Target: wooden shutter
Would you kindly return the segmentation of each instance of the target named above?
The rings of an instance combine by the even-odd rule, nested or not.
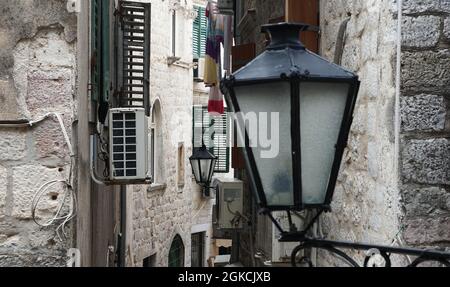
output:
[[[229,135],[229,119],[227,109],[223,115],[213,116],[208,113],[208,108],[203,106],[194,106],[193,111],[193,147],[202,147],[202,138],[205,133],[207,135],[203,139],[205,145],[210,148],[211,153],[218,157],[218,160],[214,170],[215,173],[228,173],[230,169],[230,164],[229,166],[230,158]],[[210,129],[215,126],[215,130]]]
[[[297,22],[309,24],[315,26],[319,26],[319,0],[286,0],[286,16],[287,22]],[[318,31],[308,31],[302,33],[301,39],[307,48],[313,52],[318,53],[319,51],[319,35]]]
[[[256,54],[256,46],[253,42],[249,44],[240,45],[232,47],[232,66],[233,72],[235,72],[246,65],[255,58]],[[245,163],[242,152],[242,148],[237,147],[237,137],[235,134],[234,139],[234,144],[232,150],[232,169],[245,169]]]
[[[150,3],[146,3],[127,1],[120,1],[121,20],[122,62],[122,84],[119,103],[120,107],[141,107],[145,109],[148,117],[150,114],[149,78],[150,70],[150,38],[151,28],[150,24],[151,18],[151,8]]]
[[[193,51],[194,59],[202,58],[205,54],[206,48],[206,37],[207,27],[206,8],[199,6],[193,6],[197,13],[197,16],[193,24]]]

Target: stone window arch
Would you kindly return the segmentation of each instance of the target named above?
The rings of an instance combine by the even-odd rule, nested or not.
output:
[[[176,235],[172,242],[169,252],[168,265],[170,267],[184,267],[185,265],[185,249],[183,241],[180,235]]]
[[[163,130],[162,115],[161,104],[158,98],[153,104],[152,108],[151,119],[150,134],[151,132],[150,156],[150,164],[152,175],[153,181],[155,185],[165,185],[163,162]]]

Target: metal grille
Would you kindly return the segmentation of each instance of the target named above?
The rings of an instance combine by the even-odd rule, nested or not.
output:
[[[132,112],[117,113],[113,114],[112,130],[113,136],[112,140],[113,160],[113,172],[115,177],[130,177],[137,176],[137,137],[136,114]]]
[[[150,112],[149,99],[149,64],[150,42],[150,4],[137,2],[121,1],[122,29],[123,47],[122,46],[123,60],[123,84],[120,102],[120,107],[141,107],[145,109],[148,116]]]

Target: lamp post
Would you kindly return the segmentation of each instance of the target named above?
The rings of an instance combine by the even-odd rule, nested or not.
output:
[[[299,39],[300,32],[308,30],[310,26],[303,24],[280,23],[263,26],[262,30],[270,36],[271,41],[264,52],[247,65],[222,81],[221,86],[229,107],[239,116],[235,118],[248,119],[249,114],[275,113],[278,119],[265,126],[278,125],[279,137],[279,153],[273,156],[267,156],[259,144],[250,144],[252,132],[245,120],[238,121],[238,139],[245,144],[243,151],[250,187],[254,192],[263,213],[269,216],[281,234],[280,242],[300,242],[300,246],[294,250],[292,257],[293,265],[297,263],[297,255],[303,248],[321,248],[336,253],[355,266],[359,265],[339,248],[349,248],[373,251],[385,259],[386,266],[390,264],[389,253],[422,254],[418,260],[433,259],[449,264],[450,254],[437,251],[428,251],[385,247],[362,244],[321,240],[307,237],[307,233],[321,214],[329,211],[344,151],[347,143],[360,82],[355,74],[327,61],[321,57],[307,50]],[[305,230],[297,231],[290,215],[303,210],[316,210],[316,215],[306,226]],[[272,215],[272,211],[287,211],[291,230],[285,231]],[[364,264],[371,265],[370,255]],[[260,128],[265,124],[259,123]]]
[[[210,185],[214,170],[217,161],[217,157],[210,153],[204,144],[199,148],[194,148],[193,154],[189,159],[191,164],[192,170],[196,181],[203,189],[205,196],[210,196]]]

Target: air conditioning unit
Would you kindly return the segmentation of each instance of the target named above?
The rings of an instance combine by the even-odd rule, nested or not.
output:
[[[151,181],[151,174],[149,168],[149,154],[148,145],[149,141],[148,124],[148,119],[144,108],[119,108],[115,109],[111,109],[109,121],[110,125],[110,131],[109,135],[110,139],[110,179],[113,181],[134,183]]]
[[[234,15],[234,0],[218,0],[217,5],[220,14],[229,15]]]
[[[242,217],[243,211],[243,182],[239,180],[235,179],[216,179],[213,184],[216,188],[216,215],[217,225],[218,229],[242,229],[244,225],[244,218]]]

